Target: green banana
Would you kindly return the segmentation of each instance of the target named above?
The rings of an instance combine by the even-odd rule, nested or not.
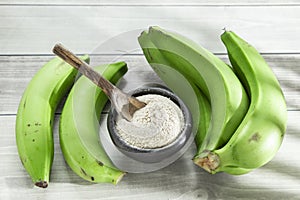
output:
[[[256,49],[234,33],[226,31],[222,34],[221,38],[227,49],[230,61],[237,75],[243,84],[250,97],[250,105],[249,110],[238,128],[227,144],[221,148],[208,153],[207,157],[214,157],[213,162],[207,164],[212,167],[207,170],[212,173],[223,171],[230,173],[234,172],[234,168],[254,169],[262,166],[271,160],[277,152],[282,142],[286,128],[287,116],[286,102],[278,81],[270,68],[263,58]]]
[[[195,142],[199,152],[201,145],[205,139],[206,135],[208,132],[210,122],[211,118],[211,109],[209,101],[207,99],[201,91],[196,85],[194,90],[196,94],[198,103],[199,104],[200,114],[200,121],[198,129],[199,129],[199,133],[198,131],[195,137]]]
[[[16,126],[15,130],[16,134],[16,142],[20,159],[25,168],[29,174],[33,182],[36,186],[45,188],[48,186],[50,173],[54,154],[53,131],[53,126],[54,114],[57,106],[72,86],[78,71],[59,58],[54,58],[43,66],[35,75],[30,82],[24,92],[18,108],[16,122]],[[87,62],[89,61],[89,57],[86,55],[80,58]]]
[[[103,91],[88,79],[85,77],[81,77],[75,84],[70,92],[65,104],[61,115],[59,136],[61,148],[65,159],[69,166],[77,175],[90,182],[103,182],[118,183],[125,173],[115,168],[106,154],[101,144],[99,137],[99,124],[100,114],[107,101],[107,97]],[[100,66],[95,68],[95,70],[103,75],[108,80],[115,84],[127,71],[127,64],[123,62]]]
[[[213,150],[222,147],[229,140],[246,113],[249,104],[247,95],[243,87],[238,79],[231,69],[221,60],[207,50],[180,35],[166,31],[158,27],[150,27],[148,31],[144,31],[141,35],[146,35],[163,56],[170,64],[169,66],[176,70],[198,87],[199,87],[209,101],[211,106],[211,118],[209,127],[200,147],[198,149],[197,157],[202,157],[202,154],[209,150]],[[146,52],[147,44],[140,43],[141,47]],[[153,57],[148,59],[154,59],[154,55]]]
[[[211,111],[209,102],[205,96],[195,84],[190,81],[174,68],[170,67],[171,65],[168,61],[155,46],[151,41],[145,31],[139,36],[138,40],[145,56],[148,62],[153,69],[156,73],[170,89],[182,99],[187,106],[191,112],[193,120],[193,133],[195,133],[195,141],[198,148],[203,141],[208,129],[211,115]]]

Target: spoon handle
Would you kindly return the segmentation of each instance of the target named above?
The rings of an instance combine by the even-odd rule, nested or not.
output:
[[[116,87],[98,73],[91,68],[87,63],[79,59],[77,56],[67,49],[61,44],[56,44],[53,49],[53,53],[54,53],[64,60],[64,61],[68,63],[75,68],[84,75],[101,88],[106,95],[111,99],[112,92]]]
[[[77,56],[60,44],[56,44],[53,49],[53,53],[54,53],[75,68],[94,83],[101,88],[108,97],[115,108],[119,114],[129,121],[130,121],[135,111],[145,106],[146,104],[127,94],[123,92],[112,84],[98,73],[91,68],[88,64],[78,58]]]

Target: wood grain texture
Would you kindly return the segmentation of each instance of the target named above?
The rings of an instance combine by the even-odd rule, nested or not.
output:
[[[51,54],[51,48],[56,42],[61,42],[78,53],[90,53],[95,47],[117,35],[130,31],[138,29],[144,29],[152,25],[157,25],[178,32],[189,37],[215,53],[224,53],[225,49],[220,40],[220,36],[224,27],[233,30],[252,44],[261,52],[266,53],[299,53],[300,38],[297,33],[300,33],[300,5],[270,6],[257,6],[253,5],[245,6],[229,6],[225,5],[215,6],[190,5],[184,6],[178,6],[174,5],[166,6],[111,6],[97,5],[83,6],[47,6],[39,5],[35,6],[13,5],[0,5],[0,54],[4,55],[21,54]]]
[[[150,1],[140,0],[68,0],[0,0],[0,162],[0,200],[20,199],[126,199],[167,200],[221,199],[276,199],[300,199],[300,135],[300,66],[300,2],[296,0],[208,0],[204,1],[192,0],[183,1],[175,0],[154,0]],[[127,174],[118,185],[102,184],[90,184],[74,174],[65,162],[60,149],[58,134],[58,126],[62,103],[57,111],[54,127],[55,154],[50,185],[46,190],[33,187],[30,179],[18,157],[15,139],[15,121],[17,109],[22,93],[31,79],[41,66],[53,57],[51,50],[56,42],[61,42],[78,54],[90,53],[92,66],[123,60],[128,63],[129,71],[119,83],[119,87],[126,91],[134,89],[145,83],[161,82],[146,62],[137,45],[136,38],[142,30],[151,25],[157,25],[180,33],[199,43],[209,50],[215,53],[222,59],[228,62],[225,49],[221,42],[220,37],[224,27],[233,30],[253,45],[261,52],[279,80],[288,104],[288,127],[282,146],[273,160],[266,165],[248,174],[240,176],[233,176],[223,173],[210,175],[192,163],[191,159],[195,152],[195,146],[191,146],[184,156],[170,166],[154,172],[139,174]],[[108,108],[102,114],[106,115]]]
[[[300,111],[289,111],[288,129],[283,143],[278,153],[274,159],[263,167],[245,175],[238,176],[234,176],[223,173],[211,175],[196,166],[192,163],[191,159],[195,152],[195,148],[193,145],[179,160],[167,167],[154,172],[141,174],[127,174],[121,182],[116,186],[108,184],[91,184],[85,181],[72,172],[70,168],[66,165],[61,152],[58,139],[58,115],[55,119],[54,139],[55,141],[55,154],[52,171],[50,185],[46,190],[38,188],[34,188],[18,157],[15,141],[14,130],[15,116],[0,116],[0,122],[1,132],[0,139],[0,199],[14,199],[18,198],[27,199],[114,199],[172,199],[176,200],[197,199],[299,199],[300,195],[300,161],[299,157],[300,151],[299,147],[300,138],[298,134],[300,130],[298,123],[300,119]]]
[[[51,0],[53,1],[45,0],[0,0],[0,4],[13,5],[34,5],[32,6],[38,5],[77,5],[105,5],[105,6],[109,5],[113,6],[134,5],[142,6],[155,5],[161,6],[166,5],[206,5],[210,6],[225,5],[255,5],[259,6],[264,5],[278,5],[282,6],[287,5],[300,5],[299,1],[295,0],[288,0],[284,1],[280,0],[255,0],[251,1],[247,0],[205,0],[207,1],[191,0],[182,1],[178,0],[163,0],[165,1],[158,0],[154,0],[150,1],[146,0],[126,0],[128,1],[118,0],[88,0],[84,1],[80,0],[71,0],[67,1],[61,0]]]
[[[0,125],[1,129],[0,142],[0,194],[0,199],[8,199],[23,198],[25,193],[27,199],[36,198],[59,199],[96,199],[100,197],[104,199],[172,199],[176,200],[181,199],[259,199],[297,199],[300,195],[300,161],[298,155],[300,151],[298,147],[300,140],[298,134],[300,130],[298,123],[300,119],[299,98],[299,64],[300,55],[264,55],[283,87],[289,105],[288,120],[288,129],[282,146],[275,158],[265,166],[248,174],[240,176],[233,176],[222,173],[214,175],[210,175],[193,164],[191,159],[195,152],[195,146],[191,147],[183,157],[166,168],[154,172],[143,174],[127,174],[118,186],[106,184],[91,184],[83,180],[71,171],[64,161],[60,148],[58,138],[58,129],[59,113],[55,119],[54,137],[55,141],[55,153],[50,186],[45,190],[34,188],[18,157],[15,141],[14,129],[17,104],[26,85],[37,70],[53,56],[0,56],[0,63],[1,108]],[[121,88],[128,90],[138,87],[143,83],[152,82],[161,82],[146,64],[143,55],[106,56],[102,55],[91,55],[92,63],[96,65],[121,59],[127,61],[129,68],[129,72],[120,83]],[[219,55],[223,60],[228,61],[225,55]],[[15,83],[20,87],[15,89]]]

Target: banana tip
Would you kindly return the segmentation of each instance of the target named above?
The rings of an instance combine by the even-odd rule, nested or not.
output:
[[[47,188],[48,186],[48,182],[46,181],[39,181],[35,183],[35,186],[43,188]]]
[[[117,185],[121,180],[121,179],[128,173],[124,172],[116,179],[114,184]]]

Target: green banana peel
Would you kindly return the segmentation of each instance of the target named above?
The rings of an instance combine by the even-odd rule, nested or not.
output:
[[[99,137],[99,124],[100,114],[108,99],[104,92],[98,87],[85,77],[80,77],[73,87],[67,99],[62,112],[60,122],[60,130],[59,132],[61,148],[66,161],[72,170],[80,177],[88,181],[96,183],[104,182],[116,184],[121,180],[125,173],[115,168],[111,162],[101,144]],[[116,84],[119,79],[127,72],[127,65],[123,62],[119,62],[113,64],[97,66],[95,70],[112,83]]]
[[[15,131],[16,135],[16,142],[19,156],[23,165],[30,176],[34,184],[39,187],[46,188],[49,183],[50,174],[54,153],[53,130],[54,113],[59,103],[71,88],[75,80],[77,70],[59,58],[55,57],[44,65],[34,76],[26,88],[24,92],[18,108],[17,114]],[[89,56],[87,55],[81,57],[84,61],[89,62]]]
[[[231,169],[234,168],[256,169],[268,163],[275,155],[280,147],[285,133],[287,120],[287,112],[285,99],[279,83],[271,69],[256,49],[233,32],[226,31],[222,34],[221,38],[227,49],[230,61],[237,75],[247,91],[251,101],[250,106],[246,115],[241,123],[231,138],[225,146],[219,149],[209,152],[207,157],[199,158],[197,162],[202,162],[210,157],[214,157],[213,161],[205,162],[208,167],[207,171],[214,173],[222,171],[233,174]]]

